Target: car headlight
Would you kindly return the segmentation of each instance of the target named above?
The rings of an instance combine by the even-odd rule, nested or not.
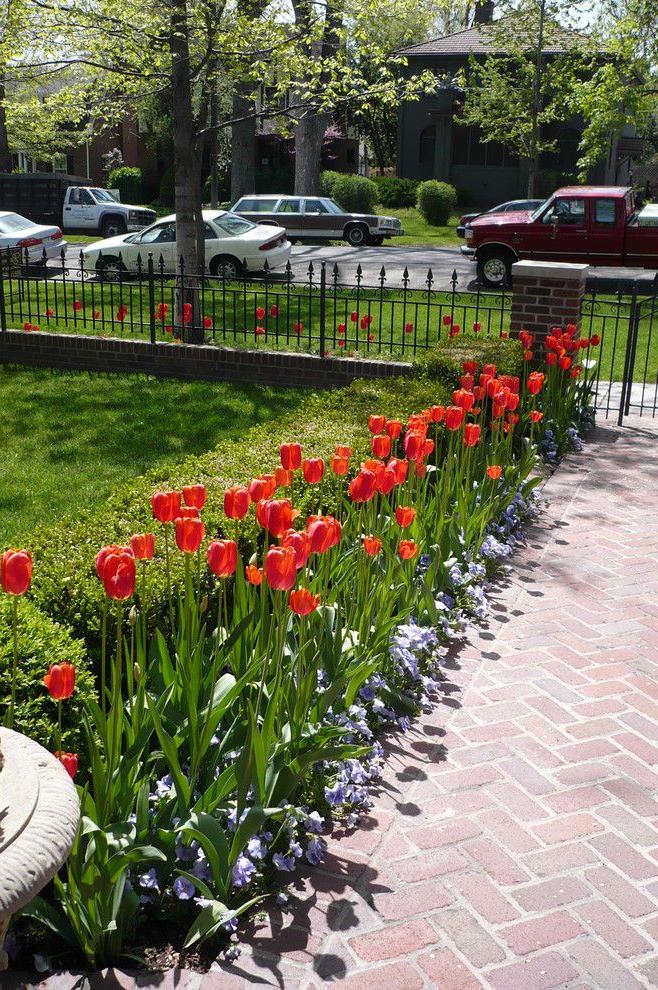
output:
[[[466,242],[472,242],[474,236],[472,227],[471,227],[467,225],[465,228],[465,238]]]

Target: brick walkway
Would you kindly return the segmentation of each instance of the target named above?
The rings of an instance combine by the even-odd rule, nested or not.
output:
[[[161,990],[238,990],[252,984],[306,990],[331,984],[353,990],[476,990],[481,987],[497,990],[628,990],[658,986],[658,772],[658,658],[658,434],[606,426],[597,430],[583,455],[567,460],[544,489],[549,506],[532,531],[528,547],[514,558],[509,585],[495,597],[493,618],[450,663],[451,688],[443,704],[390,745],[385,780],[369,829],[331,838],[326,865],[300,880],[289,912],[272,909],[251,925],[239,960],[204,975],[174,972],[138,983]],[[91,979],[91,990],[133,987],[134,982],[116,971]],[[63,990],[85,987],[64,977],[34,986]]]

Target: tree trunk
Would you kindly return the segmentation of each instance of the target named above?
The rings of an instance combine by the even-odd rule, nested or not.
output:
[[[248,119],[233,124],[231,130],[231,203],[234,204],[240,197],[255,193],[256,130],[255,104],[252,98],[253,84],[249,82],[242,82],[235,85],[232,104],[232,112],[234,117],[248,116]]]
[[[295,129],[295,176],[294,191],[295,195],[317,195],[319,188],[319,184],[322,144],[324,134],[331,121],[331,114],[324,112],[307,111],[299,121]]]
[[[0,77],[0,172],[12,172],[12,158],[9,147],[6,123],[5,100],[5,88],[4,71]]]

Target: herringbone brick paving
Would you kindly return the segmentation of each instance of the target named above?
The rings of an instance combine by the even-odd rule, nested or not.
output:
[[[543,489],[549,506],[531,530],[527,546],[513,558],[508,584],[494,596],[492,617],[448,663],[450,683],[443,703],[419,720],[410,733],[390,741],[384,784],[367,829],[331,836],[326,864],[298,881],[290,912],[273,907],[250,924],[241,957],[232,965],[218,964],[206,975],[173,972],[141,984],[167,990],[232,990],[256,984],[306,990],[331,984],[348,990],[478,990],[552,990],[633,990],[658,986],[658,650],[658,435],[644,430],[605,427],[596,430],[583,454],[568,459]],[[129,975],[115,971],[91,978],[92,990],[135,986]],[[66,990],[81,986],[62,976],[37,986]]]

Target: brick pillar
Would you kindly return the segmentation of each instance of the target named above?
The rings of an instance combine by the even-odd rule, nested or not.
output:
[[[582,304],[585,293],[588,265],[524,260],[512,265],[512,298],[510,328],[512,336],[517,336],[520,330],[525,329],[534,334],[538,342],[546,337],[552,327],[575,323],[580,329]]]

